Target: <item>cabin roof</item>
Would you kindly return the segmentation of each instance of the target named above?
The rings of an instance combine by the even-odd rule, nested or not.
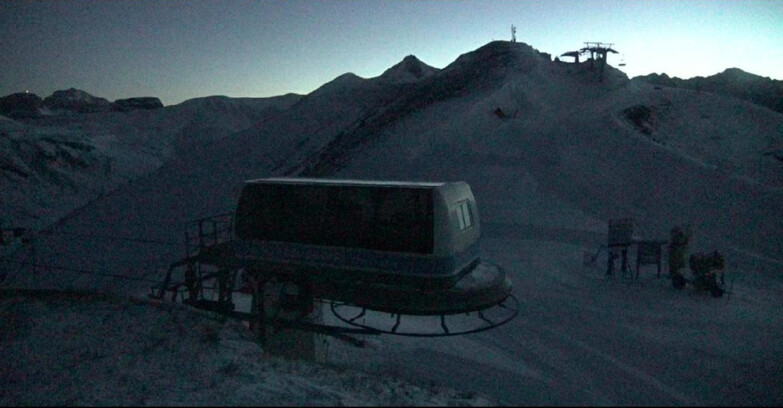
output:
[[[448,184],[444,182],[427,182],[405,181],[371,180],[332,179],[306,178],[280,178],[267,178],[247,180],[245,184],[283,184],[316,185],[363,186],[394,187],[423,188],[435,188]]]

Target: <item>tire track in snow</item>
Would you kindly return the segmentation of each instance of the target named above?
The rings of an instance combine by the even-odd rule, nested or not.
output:
[[[543,403],[550,404],[622,405],[642,401],[642,405],[702,405],[705,404],[680,392],[641,370],[614,357],[554,327],[547,319],[553,317],[552,311],[539,305],[526,304],[527,318],[513,326],[498,329],[503,333],[484,334],[480,336],[484,345],[502,349],[534,370],[544,374],[544,378],[528,378],[526,382],[520,382],[527,389],[536,389],[536,399],[546,395],[556,398]],[[528,399],[519,400],[518,390],[507,390],[491,397],[501,401],[509,401],[513,405],[532,403]],[[628,375],[621,376],[611,373],[614,369]],[[625,384],[617,383],[618,378],[625,378]],[[668,396],[668,401],[657,394]],[[631,390],[622,392],[624,386]],[[595,364],[596,360],[607,364]],[[521,338],[517,333],[525,333]]]
[[[609,363],[620,370],[634,377],[653,388],[658,390],[670,397],[676,400],[683,405],[698,406],[703,404],[701,401],[695,400],[665,384],[656,378],[645,373],[641,370],[625,363],[581,341],[576,339],[561,331],[553,329],[549,327],[541,327],[546,331],[599,358]]]

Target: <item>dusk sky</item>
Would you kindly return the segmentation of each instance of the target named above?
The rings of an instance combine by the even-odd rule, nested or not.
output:
[[[442,69],[462,54],[470,52],[493,40],[511,40],[511,24],[517,26],[517,39],[553,56],[582,47],[585,41],[611,42],[620,54],[609,56],[609,64],[615,66],[622,60],[628,65],[620,68],[631,77],[655,72],[683,78],[712,75],[732,67],[775,79],[783,79],[783,1],[771,0],[595,0],[462,0],[305,0],[255,1],[109,1],[105,0],[37,1],[1,0],[0,9],[0,96],[28,90],[44,98],[59,89],[76,88],[110,100],[139,96],[158,96],[166,106],[192,98],[213,95],[237,97],[266,97],[290,93],[306,94],[347,71],[365,78],[376,77],[411,53],[429,65]]]

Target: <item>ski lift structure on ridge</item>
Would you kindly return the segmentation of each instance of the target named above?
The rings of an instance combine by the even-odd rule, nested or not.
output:
[[[580,62],[579,57],[581,55],[585,55],[589,54],[589,62],[598,61],[600,69],[599,77],[599,81],[603,83],[604,76],[604,72],[607,61],[607,57],[609,53],[618,54],[618,52],[612,48],[615,43],[591,42],[584,42],[584,47],[578,50],[566,52],[560,55],[563,57],[572,57],[576,60],[574,62],[578,64]],[[620,66],[624,66],[624,62],[621,62]]]
[[[512,293],[512,285],[502,268],[479,257],[480,221],[475,199],[466,182],[408,182],[291,178],[268,178],[245,181],[235,212],[196,220],[186,233],[186,256],[170,265],[162,284],[153,288],[152,298],[178,300],[191,306],[244,320],[264,341],[269,325],[330,335],[360,345],[350,334],[387,334],[422,337],[452,336],[492,329],[512,320],[518,313],[519,303]],[[344,326],[330,326],[311,319],[316,308],[323,302]],[[237,310],[242,291],[250,293],[249,310]],[[268,293],[272,287],[279,288],[278,293]],[[277,299],[270,304],[269,295]]]

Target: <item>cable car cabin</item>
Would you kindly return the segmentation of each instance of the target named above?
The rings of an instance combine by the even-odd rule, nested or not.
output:
[[[480,222],[475,200],[468,183],[462,182],[407,182],[290,178],[270,178],[246,181],[233,219],[237,260],[247,266],[297,279],[319,282],[349,281],[426,289],[450,287],[479,263]]]

